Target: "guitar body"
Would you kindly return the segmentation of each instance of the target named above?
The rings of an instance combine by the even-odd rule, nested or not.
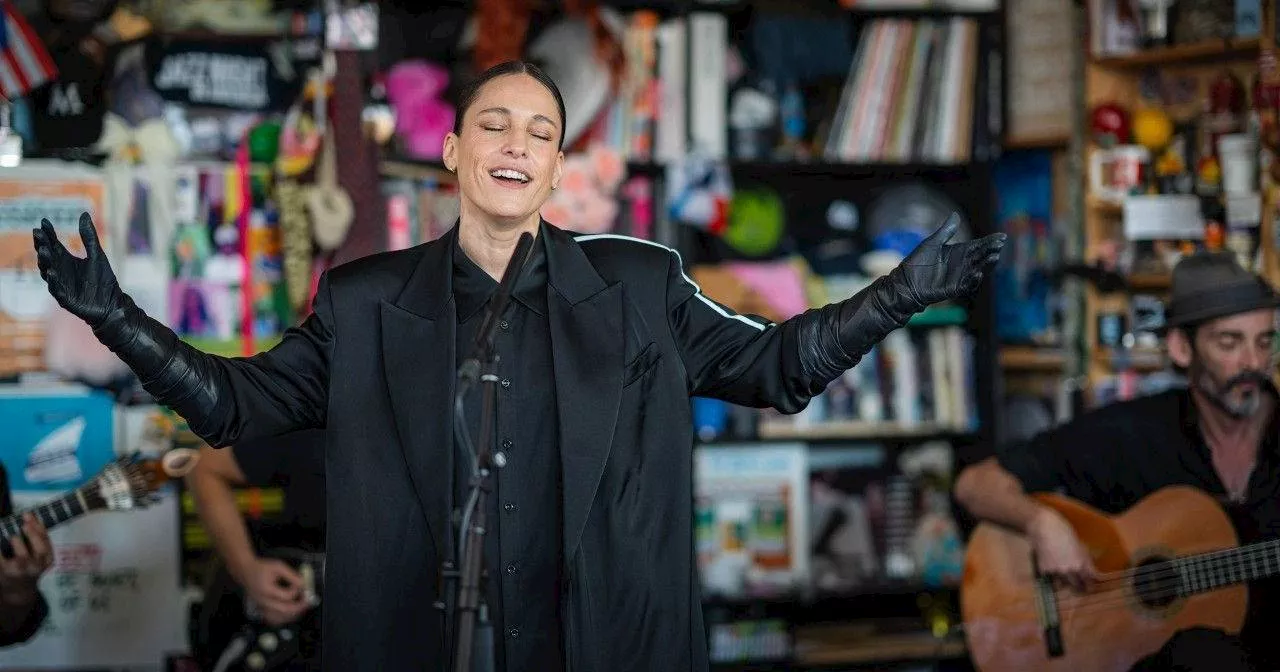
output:
[[[1029,543],[1020,535],[1004,527],[983,523],[976,528],[967,547],[961,594],[961,606],[968,649],[976,668],[982,672],[1026,671],[1127,672],[1138,660],[1159,650],[1179,630],[1195,627],[1217,628],[1236,635],[1244,624],[1248,588],[1242,583],[1183,598],[1155,599],[1126,578],[1097,585],[1084,597],[1066,588],[1057,590],[1063,656],[1049,657],[1037,602],[1038,584]],[[1215,500],[1197,489],[1175,485],[1155,492],[1118,516],[1110,516],[1067,497],[1039,494],[1036,499],[1063,514],[1091,554],[1099,574],[1127,570],[1151,562],[1237,547],[1238,541],[1229,518]]]

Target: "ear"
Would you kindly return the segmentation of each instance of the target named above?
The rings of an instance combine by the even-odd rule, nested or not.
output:
[[[1174,328],[1169,330],[1166,339],[1169,354],[1174,363],[1183,368],[1188,368],[1192,359],[1193,349],[1193,345],[1190,341],[1187,333],[1181,329]]]
[[[551,185],[553,189],[557,188],[562,178],[563,166],[565,156],[563,151],[560,151],[557,156],[553,172]]]
[[[457,146],[458,136],[450,131],[444,138],[442,150],[442,162],[447,170],[451,172],[456,172],[457,168]]]

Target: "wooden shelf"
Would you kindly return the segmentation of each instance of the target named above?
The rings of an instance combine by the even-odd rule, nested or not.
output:
[[[1099,215],[1109,217],[1123,217],[1123,204],[1108,200],[1096,197],[1089,197],[1088,202],[1088,207],[1093,211]]]
[[[1007,151],[1022,150],[1055,150],[1068,149],[1072,137],[1067,133],[1062,134],[1006,138],[1002,144],[1003,149]]]
[[[1172,281],[1171,275],[1167,274],[1153,273],[1148,273],[1144,274],[1135,274],[1128,276],[1127,282],[1131,290],[1138,291],[1145,291],[1154,292],[1167,291],[1171,289]]]
[[[842,440],[861,441],[915,439],[924,439],[964,433],[962,429],[930,423],[904,425],[892,422],[846,421],[834,421],[802,424],[784,420],[769,420],[760,422],[758,430],[759,438],[769,440]]]
[[[915,661],[927,661],[948,660],[965,656],[967,650],[963,638],[956,636],[940,638],[927,632],[913,633],[876,633],[859,636],[839,626],[822,629],[826,632],[797,633],[795,645],[795,660],[802,665],[847,665]]]
[[[1161,371],[1168,366],[1167,358],[1162,350],[1155,349],[1137,348],[1127,351],[1108,348],[1100,346],[1095,352],[1094,360],[1098,365],[1115,370],[1131,370],[1146,373]]]
[[[999,364],[1002,369],[1016,371],[1035,371],[1060,372],[1065,366],[1065,355],[1060,349],[1023,345],[1006,345],[999,348]]]
[[[1256,38],[1241,39],[1213,40],[1145,50],[1122,56],[1111,56],[1091,59],[1094,64],[1103,67],[1123,69],[1135,68],[1184,65],[1229,59],[1241,60],[1256,57],[1260,51],[1260,40]]]

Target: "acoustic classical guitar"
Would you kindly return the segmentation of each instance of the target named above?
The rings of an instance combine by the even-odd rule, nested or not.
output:
[[[972,661],[981,672],[1027,671],[1126,672],[1135,662],[1161,648],[1179,630],[1194,627],[1217,628],[1236,635],[1242,627],[1247,607],[1247,582],[1280,574],[1280,539],[1240,546],[1229,518],[1213,497],[1187,486],[1170,486],[1151,494],[1121,514],[1113,517],[1065,496],[1038,494],[1036,499],[1064,515],[1092,556],[1100,578],[1085,594],[1061,587],[1037,573],[1028,540],[1004,527],[983,522],[975,529],[967,548],[960,598],[964,632]]]

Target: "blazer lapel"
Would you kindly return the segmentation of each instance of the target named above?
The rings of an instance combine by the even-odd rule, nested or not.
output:
[[[568,234],[544,222],[542,228],[548,256],[548,312],[557,400],[564,501],[563,510],[564,556],[567,563],[572,558],[580,540],[613,441],[623,382],[623,294],[619,282],[608,286],[591,265],[583,252]]]
[[[455,374],[456,315],[451,288],[452,252],[456,227],[449,233],[424,246],[423,258],[395,302],[382,301],[381,326],[384,371],[396,427],[406,464],[438,551],[443,552],[453,465],[452,402]]]

